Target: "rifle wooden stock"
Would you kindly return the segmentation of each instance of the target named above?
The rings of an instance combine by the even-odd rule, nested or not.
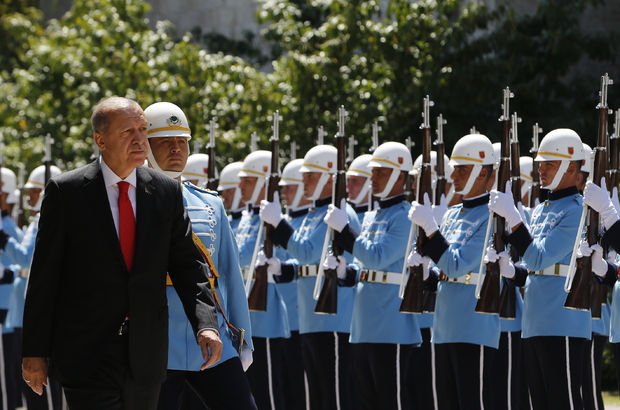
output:
[[[608,146],[608,135],[607,137],[608,126],[607,86],[612,83],[607,74],[601,77],[600,101],[597,107],[598,111],[598,124],[597,145],[594,149],[595,153],[592,179],[594,183],[600,186],[602,179],[605,175],[608,164],[607,150]],[[577,258],[576,263],[576,270],[570,284],[568,295],[564,305],[566,308],[578,310],[590,310],[592,306],[592,255]],[[586,237],[587,243],[591,246],[599,242],[599,214],[589,207],[586,222],[587,220]],[[582,232],[577,232],[577,236],[576,241],[578,241]]]
[[[423,131],[422,158],[422,163],[418,177],[418,181],[416,193],[418,202],[423,203],[425,194],[432,198],[431,144],[431,130],[429,120],[429,109],[432,104],[427,95],[424,101],[423,122],[421,127]],[[420,265],[409,267],[409,275],[403,295],[403,298],[399,309],[401,313],[421,313],[424,311],[423,272],[424,267]],[[417,227],[418,232],[416,236],[416,249],[419,249],[429,240],[424,230]],[[405,254],[405,259],[409,256]]]
[[[342,106],[339,110],[339,131],[336,137],[337,159],[337,172],[335,180],[334,193],[332,200],[332,204],[337,207],[340,207],[342,200],[347,198],[346,185],[346,160],[347,154],[344,127],[346,112]],[[324,314],[337,314],[338,292],[338,278],[336,269],[324,269],[324,274],[323,285],[315,306],[315,313]],[[335,240],[332,240],[331,249],[331,254],[336,257],[340,257],[344,254],[344,250],[337,244]],[[338,233],[334,232],[334,238]]]
[[[490,262],[486,264],[486,271],[480,292],[480,296],[476,306],[475,311],[479,313],[492,314],[499,314],[500,296],[500,270],[498,262]],[[508,88],[504,89],[503,106],[503,113],[499,120],[503,122],[503,132],[501,144],[499,167],[497,178],[499,191],[506,193],[506,184],[510,177],[510,140],[511,120],[509,108],[509,100],[513,95]],[[493,240],[493,247],[498,255],[506,249],[506,226],[505,219],[494,213],[493,217],[494,221]],[[486,242],[483,246],[487,246]]]
[[[248,296],[248,306],[251,311],[259,311],[263,312],[267,310],[268,272],[268,263],[255,268],[255,273],[254,284]],[[274,133],[270,140],[271,148],[271,171],[267,183],[266,197],[269,202],[273,202],[275,197],[274,193],[279,192],[279,155],[278,120],[279,122],[278,111],[274,115]],[[269,224],[265,224],[265,234],[263,244],[263,252],[267,260],[273,256],[273,245],[272,236],[275,228]],[[208,164],[212,164],[211,159]]]

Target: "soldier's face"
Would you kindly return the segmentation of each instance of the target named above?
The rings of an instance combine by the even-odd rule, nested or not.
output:
[[[349,199],[355,199],[363,189],[368,177],[352,175],[348,175],[347,178],[347,191]]]
[[[27,200],[28,204],[32,209],[36,206],[42,191],[42,189],[38,188],[30,188],[27,193]]]
[[[258,177],[246,176],[241,176],[240,179],[240,185],[239,185],[241,192],[242,199],[245,203],[250,200],[254,189],[258,179]]]
[[[561,161],[542,161],[538,162],[539,172],[541,182],[543,186],[547,186],[551,184],[560,166]]]
[[[318,172],[306,172],[302,173],[302,177],[304,184],[304,196],[308,198],[311,197],[314,192],[318,182],[322,174]]]
[[[221,191],[221,196],[226,210],[230,210],[232,208],[232,204],[234,197],[236,189],[237,188],[229,188]]]
[[[372,175],[371,179],[372,185],[372,190],[373,194],[379,194],[383,192],[392,173],[393,169],[385,167],[372,167]]]
[[[473,169],[473,165],[456,165],[451,176],[456,192],[460,191],[464,188]]]
[[[119,108],[109,115],[109,123],[106,130],[95,132],[94,137],[97,144],[107,164],[116,172],[121,172],[133,169],[143,164],[147,157],[148,150],[147,135],[147,122],[141,108],[132,105],[127,107]],[[123,178],[127,175],[118,175]]]
[[[281,194],[283,199],[287,205],[289,205],[293,203],[296,194],[298,190],[298,189],[302,189],[297,185],[285,185],[281,187]]]
[[[189,153],[189,147],[188,140],[183,137],[158,137],[149,139],[150,148],[155,159],[161,169],[167,171],[182,172],[185,167]]]

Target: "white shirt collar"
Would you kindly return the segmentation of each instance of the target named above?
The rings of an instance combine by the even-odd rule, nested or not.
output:
[[[104,181],[106,187],[113,186],[117,185],[118,182],[123,181],[127,182],[135,188],[137,183],[136,169],[134,168],[130,174],[124,179],[121,178],[117,175],[111,169],[105,162],[102,155],[99,159]]]

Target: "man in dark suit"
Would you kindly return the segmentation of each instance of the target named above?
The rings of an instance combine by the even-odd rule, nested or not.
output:
[[[47,185],[41,211],[39,229],[27,291],[24,316],[22,364],[24,380],[40,395],[47,378],[47,364],[62,383],[70,409],[155,409],[160,385],[166,374],[167,328],[166,272],[172,278],[205,359],[204,369],[219,360],[222,348],[211,290],[199,254],[192,241],[190,223],[183,206],[181,184],[160,173],[141,167],[147,155],[147,125],[143,111],[135,101],[112,96],[100,102],[94,109],[91,121],[101,157],[93,163],[53,179]]]

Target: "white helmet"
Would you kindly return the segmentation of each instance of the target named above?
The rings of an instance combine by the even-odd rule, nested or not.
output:
[[[11,194],[10,192],[7,198],[7,203],[10,204],[14,204],[18,203],[19,198],[21,194],[21,192],[19,189],[15,189]]]
[[[300,170],[301,173],[314,172],[318,172],[322,174],[319,179],[312,195],[308,199],[313,200],[317,200],[331,175],[335,174],[337,170],[337,149],[330,145],[317,145],[309,150],[305,155],[303,160],[303,164]]]
[[[521,182],[521,198],[530,191],[533,181],[532,175],[533,167],[533,159],[528,156],[521,156],[519,162]]]
[[[593,168],[593,155],[594,151],[592,149],[588,144],[584,143],[583,142],[583,147],[585,155],[585,159],[582,165],[581,170],[582,172],[591,173]]]
[[[372,155],[368,154],[362,154],[354,159],[349,166],[346,172],[346,176],[354,176],[365,177],[366,181],[363,187],[355,198],[350,198],[351,202],[357,205],[359,205],[363,202],[368,200],[368,194],[370,190],[371,184],[371,168],[369,167],[369,163],[372,159]]]
[[[280,178],[279,186],[290,186],[294,185],[298,187],[294,198],[291,204],[287,204],[288,208],[293,211],[297,210],[303,195],[303,182],[302,175],[300,170],[303,165],[303,159],[294,159],[289,162],[284,168],[282,174]]]
[[[189,155],[184,169],[182,173],[182,178],[185,180],[195,180],[197,186],[204,186],[208,179],[208,171],[209,155],[202,153],[197,153],[195,154]]]
[[[24,186],[25,189],[30,189],[34,188],[45,189],[45,165],[40,165],[33,170],[30,174],[27,181]],[[61,173],[60,169],[53,165],[50,168],[50,176],[53,177],[60,175]]]
[[[434,193],[437,180],[437,151],[431,151],[431,182],[433,191]],[[451,175],[453,171],[453,168],[447,155],[444,154],[444,174],[446,181],[450,181]],[[412,170],[408,173],[411,175],[418,175],[420,171],[422,164],[422,155],[419,155],[414,162]]]
[[[474,165],[467,182],[463,189],[457,193],[463,195],[467,195],[472,189],[475,179],[478,177],[483,166],[488,165],[492,165],[496,162],[492,143],[487,137],[481,134],[468,134],[458,140],[453,149],[449,164],[453,166],[462,165]]]
[[[571,161],[581,161],[586,159],[586,155],[584,149],[581,139],[577,133],[570,129],[556,129],[545,135],[540,144],[535,160],[536,162],[549,161],[562,161],[559,168],[551,183],[543,188],[548,189],[552,191],[556,189],[565,173]]]
[[[265,184],[268,176],[270,175],[271,169],[271,151],[259,150],[251,153],[244,159],[243,164],[238,174],[239,177],[257,177],[257,181],[250,199],[247,203],[253,205],[257,202],[259,193]]]
[[[45,187],[45,165],[40,165],[33,170],[30,174],[27,181],[24,186],[24,189],[31,189],[35,188],[43,190]],[[53,164],[50,168],[50,177],[54,177],[61,174],[61,170]],[[38,200],[36,204],[31,209],[39,212],[42,202],[43,195],[40,195]]]
[[[241,192],[239,186],[240,181],[239,174],[244,162],[238,161],[229,164],[224,167],[220,173],[219,184],[217,188],[218,191],[223,191],[227,189],[235,189],[235,193],[233,199],[230,211],[235,213],[241,209],[240,202],[241,204]]]
[[[8,168],[3,167],[1,168],[2,188],[2,192],[6,193],[10,196],[13,195],[17,185],[16,183],[17,179],[16,175],[13,171]],[[8,202],[11,203],[16,203],[14,202]]]
[[[386,168],[392,168],[392,172],[383,191],[375,196],[380,198],[384,198],[388,196],[397,180],[401,171],[409,172],[412,167],[412,159],[409,149],[402,143],[390,141],[382,144],[376,148],[369,164],[369,168],[377,168],[381,167]]]
[[[501,144],[500,142],[496,142],[491,145],[493,145],[493,149],[494,163],[496,168],[498,167],[501,159]]]
[[[168,102],[159,102],[150,105],[144,111],[145,116],[148,123],[148,138],[169,137],[181,137],[185,138],[189,141],[191,138],[191,133],[187,119],[183,111],[175,104]],[[162,170],[153,155],[150,148],[147,157],[151,166],[156,170],[162,172],[170,177],[175,178],[179,177],[182,172]]]

